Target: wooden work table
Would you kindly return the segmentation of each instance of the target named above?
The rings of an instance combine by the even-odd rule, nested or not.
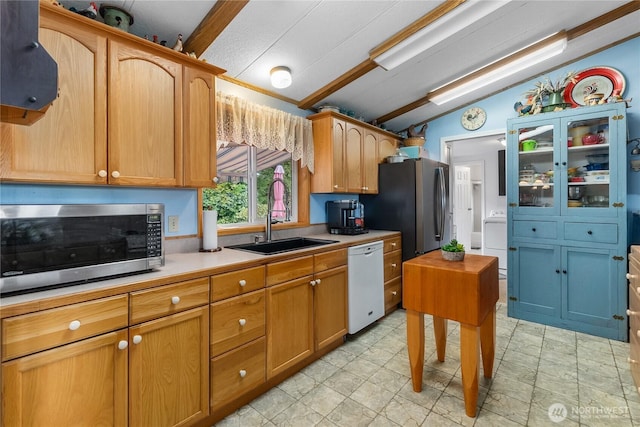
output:
[[[460,344],[462,377],[466,414],[471,417],[475,417],[478,391],[480,349],[482,354],[484,376],[490,379],[492,375],[495,349],[495,305],[498,300],[499,289],[498,282],[498,258],[487,256],[466,254],[464,260],[459,262],[443,260],[439,251],[433,251],[403,263],[403,305],[407,311],[407,340],[413,387],[416,392],[421,392],[424,360],[424,314],[432,314],[438,361],[443,362],[445,355],[447,328],[447,320],[460,321]]]

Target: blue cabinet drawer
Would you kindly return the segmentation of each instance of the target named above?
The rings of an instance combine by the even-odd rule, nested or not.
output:
[[[526,221],[518,220],[513,222],[513,231],[514,237],[526,238],[530,238],[553,239],[557,238],[557,223],[549,221]]]
[[[614,244],[618,243],[618,224],[577,223],[569,222],[564,224],[564,238],[567,240],[571,240],[595,243],[607,243]]]

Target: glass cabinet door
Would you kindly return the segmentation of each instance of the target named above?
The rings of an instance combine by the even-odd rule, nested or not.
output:
[[[510,191],[509,205],[516,208],[519,214],[558,214],[560,197],[558,192],[557,177],[559,166],[560,120],[539,120],[517,125],[509,130],[510,142],[510,165],[518,165],[517,177],[514,172],[511,176],[517,178],[517,183],[512,177]]]
[[[566,165],[566,186],[562,186],[566,194],[562,208],[562,214],[598,216],[617,215],[616,209],[612,206],[617,196],[617,186],[610,183],[618,182],[619,167],[616,166],[617,160],[617,146],[616,123],[609,123],[613,116],[612,110],[583,114],[562,120],[563,131],[567,136],[566,158],[562,158]]]

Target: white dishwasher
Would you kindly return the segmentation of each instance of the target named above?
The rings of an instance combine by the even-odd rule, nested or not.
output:
[[[348,330],[349,334],[354,334],[384,315],[383,253],[383,241],[378,241],[348,248],[348,302],[349,320]]]

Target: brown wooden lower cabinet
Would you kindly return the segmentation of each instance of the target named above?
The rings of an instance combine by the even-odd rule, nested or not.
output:
[[[629,359],[631,375],[634,381],[637,393],[640,393],[640,246],[635,245],[631,247],[629,258],[629,264],[627,278],[629,282],[629,309],[627,313],[629,320],[629,327],[630,355]]]
[[[265,382],[266,338],[263,336],[211,360],[211,390],[212,410],[216,411],[226,404],[259,386]]]

